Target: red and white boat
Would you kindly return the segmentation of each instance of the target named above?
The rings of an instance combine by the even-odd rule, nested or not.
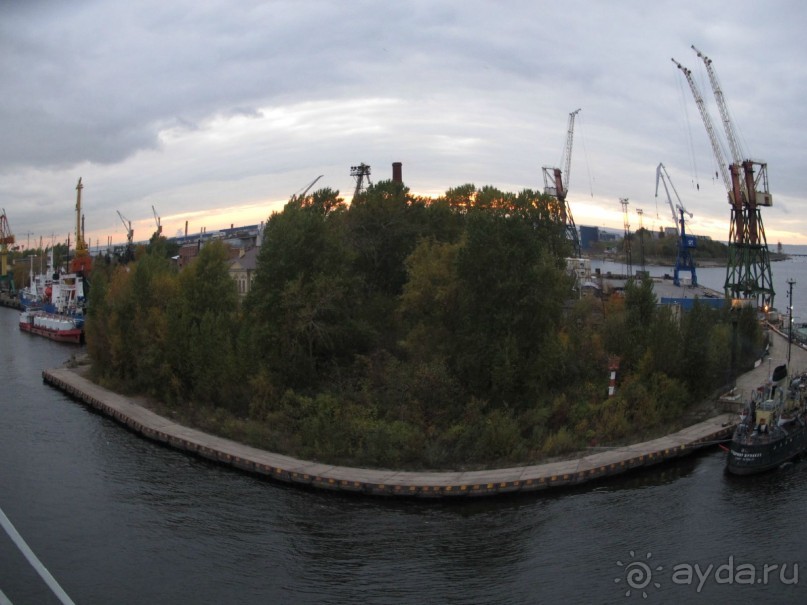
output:
[[[83,318],[47,313],[41,310],[27,309],[20,314],[19,326],[21,330],[57,341],[79,344],[83,343]]]

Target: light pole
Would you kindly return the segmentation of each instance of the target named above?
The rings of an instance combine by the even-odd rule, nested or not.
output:
[[[793,306],[793,287],[796,282],[791,278],[786,281],[789,287],[788,300],[788,352],[787,356],[788,368],[788,372],[790,369],[792,337],[793,322],[792,318]]]

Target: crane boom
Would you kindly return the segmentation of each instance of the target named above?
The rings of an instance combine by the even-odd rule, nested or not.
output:
[[[302,193],[300,193],[298,197],[299,199],[303,199],[311,188],[325,175],[320,175],[317,177],[303,189]]]
[[[710,115],[707,110],[702,96],[692,76],[691,71],[673,58],[672,61],[683,73],[689,85],[708,135],[718,167],[728,194],[731,198],[732,189],[732,180],[729,174],[728,165],[725,159],[725,155],[712,123]]]
[[[560,165],[564,167],[564,173],[565,177],[563,185],[564,193],[567,191],[570,181],[570,174],[572,151],[573,142],[574,124],[576,116],[581,110],[579,107],[578,109],[570,113],[567,130],[567,139],[563,158]]]
[[[659,163],[656,173],[656,197],[658,197],[658,190],[659,180],[663,184],[672,213],[674,223],[679,225],[677,241],[677,250],[676,263],[674,269],[673,283],[677,286],[681,285],[679,274],[683,270],[690,270],[692,286],[698,284],[695,266],[689,249],[696,249],[697,241],[692,235],[687,235],[684,215],[688,214],[691,219],[693,214],[685,209],[663,163]],[[675,205],[670,194],[670,187],[679,203]]]
[[[84,239],[83,217],[81,211],[81,193],[83,188],[82,179],[80,176],[76,188],[77,192],[76,211],[76,256],[84,256],[89,253],[87,244]]]
[[[124,217],[120,211],[117,212],[127,231],[127,243],[130,247],[133,241],[133,230],[131,226],[131,221],[129,221]]]
[[[10,228],[5,209],[3,209],[0,215],[0,279],[4,280],[8,279],[8,246],[15,243],[15,238]]]
[[[711,60],[693,45],[691,47],[702,60],[706,68],[718,109],[723,123],[727,141],[731,152],[732,160],[735,164],[741,164],[744,158],[741,150],[739,144],[718,79]]]
[[[158,215],[154,206],[152,204],[152,209],[157,229],[156,234],[157,236],[161,235],[162,231],[162,228],[159,215]]]
[[[7,245],[15,243],[15,238],[10,228],[5,209],[2,209],[2,214],[0,214],[0,244],[3,250],[7,250]]]
[[[544,193],[554,197],[558,200],[558,211],[561,222],[565,225],[566,235],[573,245],[576,257],[581,257],[581,251],[579,238],[569,204],[566,200],[569,181],[575,117],[582,110],[579,108],[569,114],[566,143],[561,161],[562,168],[542,166],[544,182]]]
[[[82,272],[86,277],[90,274],[92,267],[92,259],[90,255],[89,247],[84,237],[84,217],[81,211],[81,199],[83,186],[81,176],[76,187],[77,192],[76,205],[76,237],[75,254],[73,258],[70,262],[69,268],[71,272]]]
[[[658,197],[659,182],[661,182],[664,187],[672,213],[673,222],[677,224],[679,219],[678,214],[678,209],[689,215],[690,219],[693,217],[692,213],[685,209],[678,193],[663,163],[659,163],[657,168],[655,197]],[[679,204],[674,205],[669,188],[671,188]]]
[[[740,298],[756,298],[758,306],[765,309],[772,305],[775,293],[773,288],[767,244],[759,206],[772,206],[772,198],[768,188],[766,163],[743,158],[720,85],[710,59],[693,46],[691,47],[704,62],[724,125],[725,134],[731,149],[732,161],[727,164],[701,95],[689,70],[673,59],[688,81],[708,134],[728,195],[728,200],[731,206],[731,221],[729,235],[729,255],[724,289],[727,297]],[[760,168],[755,175],[755,166]]]

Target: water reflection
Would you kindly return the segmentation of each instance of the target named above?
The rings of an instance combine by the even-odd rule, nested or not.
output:
[[[0,401],[0,504],[77,603],[410,603],[621,603],[627,600],[614,582],[630,552],[649,554],[665,568],[655,602],[749,602],[751,597],[780,602],[796,602],[788,588],[775,585],[749,591],[737,586],[711,585],[699,593],[672,585],[668,573],[674,563],[684,561],[720,564],[731,554],[758,561],[807,560],[807,533],[799,522],[807,492],[807,466],[802,463],[746,481],[724,475],[724,454],[714,447],[699,454],[609,480],[564,490],[477,500],[426,501],[373,499],[293,488],[244,475],[142,439],[41,384],[40,369],[61,364],[71,351],[45,339],[21,341],[15,314],[0,314],[0,339],[18,349],[12,357],[4,348],[0,377],[8,387]],[[13,603],[48,603],[47,596],[7,543],[0,539],[0,587]]]

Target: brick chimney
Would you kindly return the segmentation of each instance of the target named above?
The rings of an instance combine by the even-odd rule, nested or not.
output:
[[[398,183],[402,183],[402,162],[392,162],[392,181]]]

